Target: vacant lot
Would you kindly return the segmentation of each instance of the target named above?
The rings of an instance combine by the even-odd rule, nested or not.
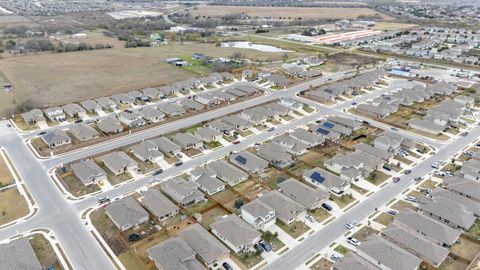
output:
[[[5,160],[0,156],[0,187],[6,186],[13,183],[14,181],[14,180],[8,168]]]
[[[0,116],[10,115],[18,105],[27,102],[37,107],[56,105],[109,95],[119,92],[124,92],[154,86],[159,86],[191,77],[202,75],[189,70],[173,66],[163,62],[168,57],[189,57],[192,53],[197,52],[216,57],[229,57],[238,52],[250,59],[257,61],[270,61],[282,59],[284,53],[263,53],[249,49],[224,48],[218,47],[213,44],[190,44],[170,44],[162,47],[129,49],[121,48],[68,53],[28,55],[3,59],[0,63],[0,70],[12,85],[14,90],[10,93],[0,93]],[[289,53],[289,57],[299,57],[300,53]]]
[[[288,20],[301,18],[304,19],[354,19],[360,16],[379,16],[383,19],[392,19],[390,17],[368,8],[311,8],[289,7],[264,7],[242,6],[200,6],[195,10],[191,10],[190,13],[194,16],[217,17],[233,14],[245,13],[253,17],[271,17],[274,19]]]
[[[2,225],[20,218],[26,216],[29,212],[28,204],[18,191],[17,188],[9,188],[0,192],[0,225]]]
[[[51,244],[43,235],[39,234],[35,234],[30,238],[30,242],[39,261],[43,268],[46,269],[52,266],[56,269],[61,269],[57,256]]]

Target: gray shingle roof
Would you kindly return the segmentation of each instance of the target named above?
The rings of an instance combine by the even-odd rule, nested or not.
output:
[[[131,197],[126,197],[119,200],[113,202],[106,207],[106,212],[115,224],[121,227],[128,225],[134,225],[139,224],[146,218],[148,218],[148,212],[144,209],[141,206],[136,200]]]
[[[297,202],[301,204],[309,209],[319,207],[319,202],[326,200],[328,196],[328,192],[318,188],[313,188],[302,183],[292,178],[290,178],[278,184],[281,190],[281,192]]]
[[[0,269],[11,270],[41,270],[42,268],[28,239],[26,238],[20,238],[22,239],[15,240],[7,244],[0,244],[0,260],[1,264]]]
[[[394,222],[411,230],[418,232],[447,245],[451,245],[456,242],[459,237],[461,232],[450,227],[426,216],[407,208],[398,213],[395,218]]]
[[[335,262],[333,266],[332,265],[332,270],[380,270],[376,266],[372,264],[355,253],[350,251],[340,260],[342,261]]]
[[[229,254],[229,249],[227,248],[218,240],[206,230],[198,223],[190,226],[179,232],[179,236],[199,255],[201,259],[209,265],[222,258],[223,258]]]
[[[78,123],[70,127],[70,131],[75,138],[81,141],[84,141],[89,139],[94,138],[99,136],[99,133],[92,127],[84,123]]]
[[[358,248],[359,252],[365,253],[366,254],[377,262],[371,262],[375,264],[378,262],[393,270],[409,270],[416,269],[420,264],[422,260],[406,251],[396,245],[385,239],[384,239],[377,235],[370,235]]]
[[[382,232],[383,235],[391,241],[411,253],[417,256],[430,263],[434,266],[438,267],[448,255],[449,251],[448,249],[435,244],[427,239],[423,236],[419,234],[414,232],[410,232],[399,226],[394,223],[390,223]]]
[[[284,222],[288,223],[297,218],[299,214],[306,210],[305,206],[302,205],[293,200],[292,199],[276,190],[273,190],[268,193],[263,195],[259,197],[259,201],[260,200],[274,209],[278,218]]]
[[[205,269],[199,261],[195,257],[196,253],[183,239],[179,237],[175,237],[164,241],[148,249],[147,252],[154,261],[158,268],[164,270],[201,270]]]
[[[144,197],[142,198],[142,202],[147,209],[153,214],[158,217],[164,217],[170,214],[178,212],[179,208],[164,195],[159,191],[155,189],[149,189],[144,193]]]
[[[210,223],[210,228],[215,231],[233,245],[237,247],[244,245],[249,245],[253,241],[261,236],[261,234],[235,214],[232,214],[211,224]]]
[[[97,178],[102,177],[106,175],[104,170],[96,163],[92,160],[86,160],[71,164],[71,167],[75,175],[84,185],[89,184]]]

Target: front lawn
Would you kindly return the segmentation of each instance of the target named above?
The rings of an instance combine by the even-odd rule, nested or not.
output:
[[[296,239],[305,233],[309,230],[310,230],[310,227],[305,224],[304,222],[300,221],[295,221],[288,225],[281,221],[282,220],[277,219],[276,224],[278,226],[287,233],[293,238]]]

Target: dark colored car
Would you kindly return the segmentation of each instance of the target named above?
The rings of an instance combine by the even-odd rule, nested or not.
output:
[[[332,206],[328,205],[330,204],[324,203],[321,205],[325,210],[330,211],[334,210],[333,209]]]
[[[269,243],[265,241],[260,241],[259,244],[263,249],[264,250],[267,252],[269,252],[273,250],[273,249],[270,243]]]
[[[225,261],[222,265],[222,267],[226,270],[233,270],[233,268],[226,262]]]
[[[160,169],[156,171],[152,174],[154,175],[158,175],[162,173],[163,171],[164,170]]]

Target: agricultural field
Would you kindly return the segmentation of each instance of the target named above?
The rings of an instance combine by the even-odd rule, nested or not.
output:
[[[393,18],[368,8],[312,8],[290,7],[264,7],[242,6],[209,6],[200,6],[194,10],[190,10],[191,16],[210,17],[215,17],[243,13],[248,14],[249,16],[262,18],[267,17],[271,17],[274,19],[288,20],[297,19],[300,17],[303,19],[354,19],[365,16],[378,16],[382,19],[387,20]]]

